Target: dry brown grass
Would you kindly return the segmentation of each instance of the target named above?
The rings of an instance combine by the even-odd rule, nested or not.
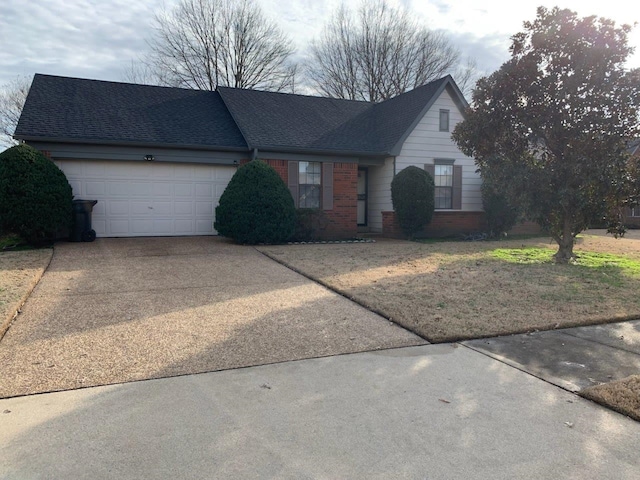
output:
[[[0,339],[2,338],[16,311],[24,302],[50,262],[53,250],[48,248],[38,250],[31,250],[7,252],[0,252]]]
[[[594,232],[579,239],[575,252],[587,256],[585,252],[612,254],[628,263],[621,266],[614,261],[599,265],[556,265],[551,262],[526,264],[510,262],[496,255],[497,249],[516,251],[529,248],[548,250],[549,259],[556,249],[549,239],[541,238],[492,242],[440,242],[424,244],[383,239],[373,244],[296,245],[260,248],[264,253],[376,311],[433,342],[440,342],[597,323],[640,316],[640,235],[632,231],[627,238],[617,240]]]
[[[580,393],[583,397],[590,399],[639,421],[640,421],[640,375],[634,375],[624,379],[595,386],[586,389]]]

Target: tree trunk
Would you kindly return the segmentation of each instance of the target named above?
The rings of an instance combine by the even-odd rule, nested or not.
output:
[[[562,235],[555,239],[560,247],[554,256],[555,263],[560,264],[566,264],[575,258],[575,254],[573,253],[574,237],[571,227],[571,223],[569,218],[565,217],[564,222]]]

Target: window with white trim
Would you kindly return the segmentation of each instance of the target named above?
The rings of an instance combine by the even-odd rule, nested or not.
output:
[[[320,208],[321,202],[321,162],[307,162],[299,161],[299,197],[298,208]]]

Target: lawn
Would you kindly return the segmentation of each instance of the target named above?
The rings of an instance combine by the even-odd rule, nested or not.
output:
[[[47,249],[27,250],[0,252],[0,340],[4,334],[18,308],[22,305],[50,262],[53,250],[47,247]]]
[[[382,239],[373,244],[332,244],[277,246],[263,247],[259,249],[276,260],[336,290],[433,342],[441,342],[598,323],[640,317],[640,235],[630,232],[629,238],[615,239],[599,234],[587,234],[580,237],[576,246],[579,261],[570,265],[557,265],[553,263],[554,244],[547,238],[473,242],[440,242],[418,243]]]

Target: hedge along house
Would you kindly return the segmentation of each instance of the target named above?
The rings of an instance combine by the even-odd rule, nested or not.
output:
[[[14,136],[42,151],[64,171],[77,198],[97,199],[92,221],[98,236],[212,235],[216,203],[239,164],[258,158],[272,165],[288,185],[297,207],[323,211],[320,235],[326,238],[353,237],[360,231],[398,235],[392,207],[390,185],[394,174],[412,164],[431,172],[436,182],[436,212],[426,234],[437,235],[480,229],[483,221],[479,179],[472,159],[462,155],[449,136],[467,104],[450,75],[378,104],[364,102],[220,87],[214,92],[70,78],[37,74],[34,79]]]

